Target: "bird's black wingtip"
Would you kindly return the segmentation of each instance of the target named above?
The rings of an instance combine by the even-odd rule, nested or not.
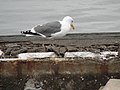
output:
[[[33,35],[42,36],[38,33],[31,32],[31,30],[26,30],[28,31],[21,31],[21,34],[28,35],[26,34]]]
[[[21,31],[21,34],[29,34],[33,33],[29,30],[25,31]]]

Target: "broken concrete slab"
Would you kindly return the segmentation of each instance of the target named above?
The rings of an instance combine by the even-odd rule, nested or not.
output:
[[[23,59],[28,59],[41,58],[48,58],[49,56],[49,58],[53,57],[57,57],[56,56],[54,52],[38,52],[34,53],[22,53],[18,54],[18,58]]]
[[[66,52],[64,56],[67,57],[76,57],[87,58],[85,57],[92,58],[97,58],[99,60],[108,60],[112,58],[116,58],[118,54],[118,52],[105,51],[103,52],[96,53],[90,52]]]
[[[102,90],[120,90],[120,79],[110,79],[107,83]]]

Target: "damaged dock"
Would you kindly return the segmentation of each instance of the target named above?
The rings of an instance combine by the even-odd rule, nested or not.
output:
[[[0,90],[99,90],[100,87],[105,85],[109,79],[119,79],[120,77],[120,43],[120,33],[101,33],[97,34],[95,33],[93,34],[83,34],[69,35],[62,39],[48,40],[42,39],[38,37],[34,37],[14,36],[1,36],[0,39],[0,48],[4,53],[0,60]],[[97,57],[93,58],[89,57],[65,57],[65,53],[68,52],[87,52],[98,53],[103,52],[105,51],[118,52],[118,56],[111,55],[107,55],[105,59],[101,59]],[[55,53],[55,57],[39,58],[34,58],[24,59],[18,58],[18,54],[23,53],[30,53],[33,52],[53,52]],[[108,58],[111,57],[113,58]]]

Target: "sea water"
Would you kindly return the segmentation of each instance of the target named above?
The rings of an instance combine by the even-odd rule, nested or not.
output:
[[[63,17],[67,15],[71,16],[74,20],[75,30],[70,31],[72,32],[79,33],[85,33],[104,32],[120,32],[120,0],[0,0],[0,35],[19,35],[21,30],[26,30],[30,29],[34,26],[38,24],[43,24],[51,21],[62,20]]]

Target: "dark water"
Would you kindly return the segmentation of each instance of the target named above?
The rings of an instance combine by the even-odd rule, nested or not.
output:
[[[120,32],[120,0],[0,0],[0,35],[16,34],[20,34],[20,31],[23,30],[29,29],[36,25],[37,24],[42,24],[51,21],[57,20],[61,20],[64,16],[68,15],[73,16],[76,29],[74,32],[86,33],[97,32]]]

